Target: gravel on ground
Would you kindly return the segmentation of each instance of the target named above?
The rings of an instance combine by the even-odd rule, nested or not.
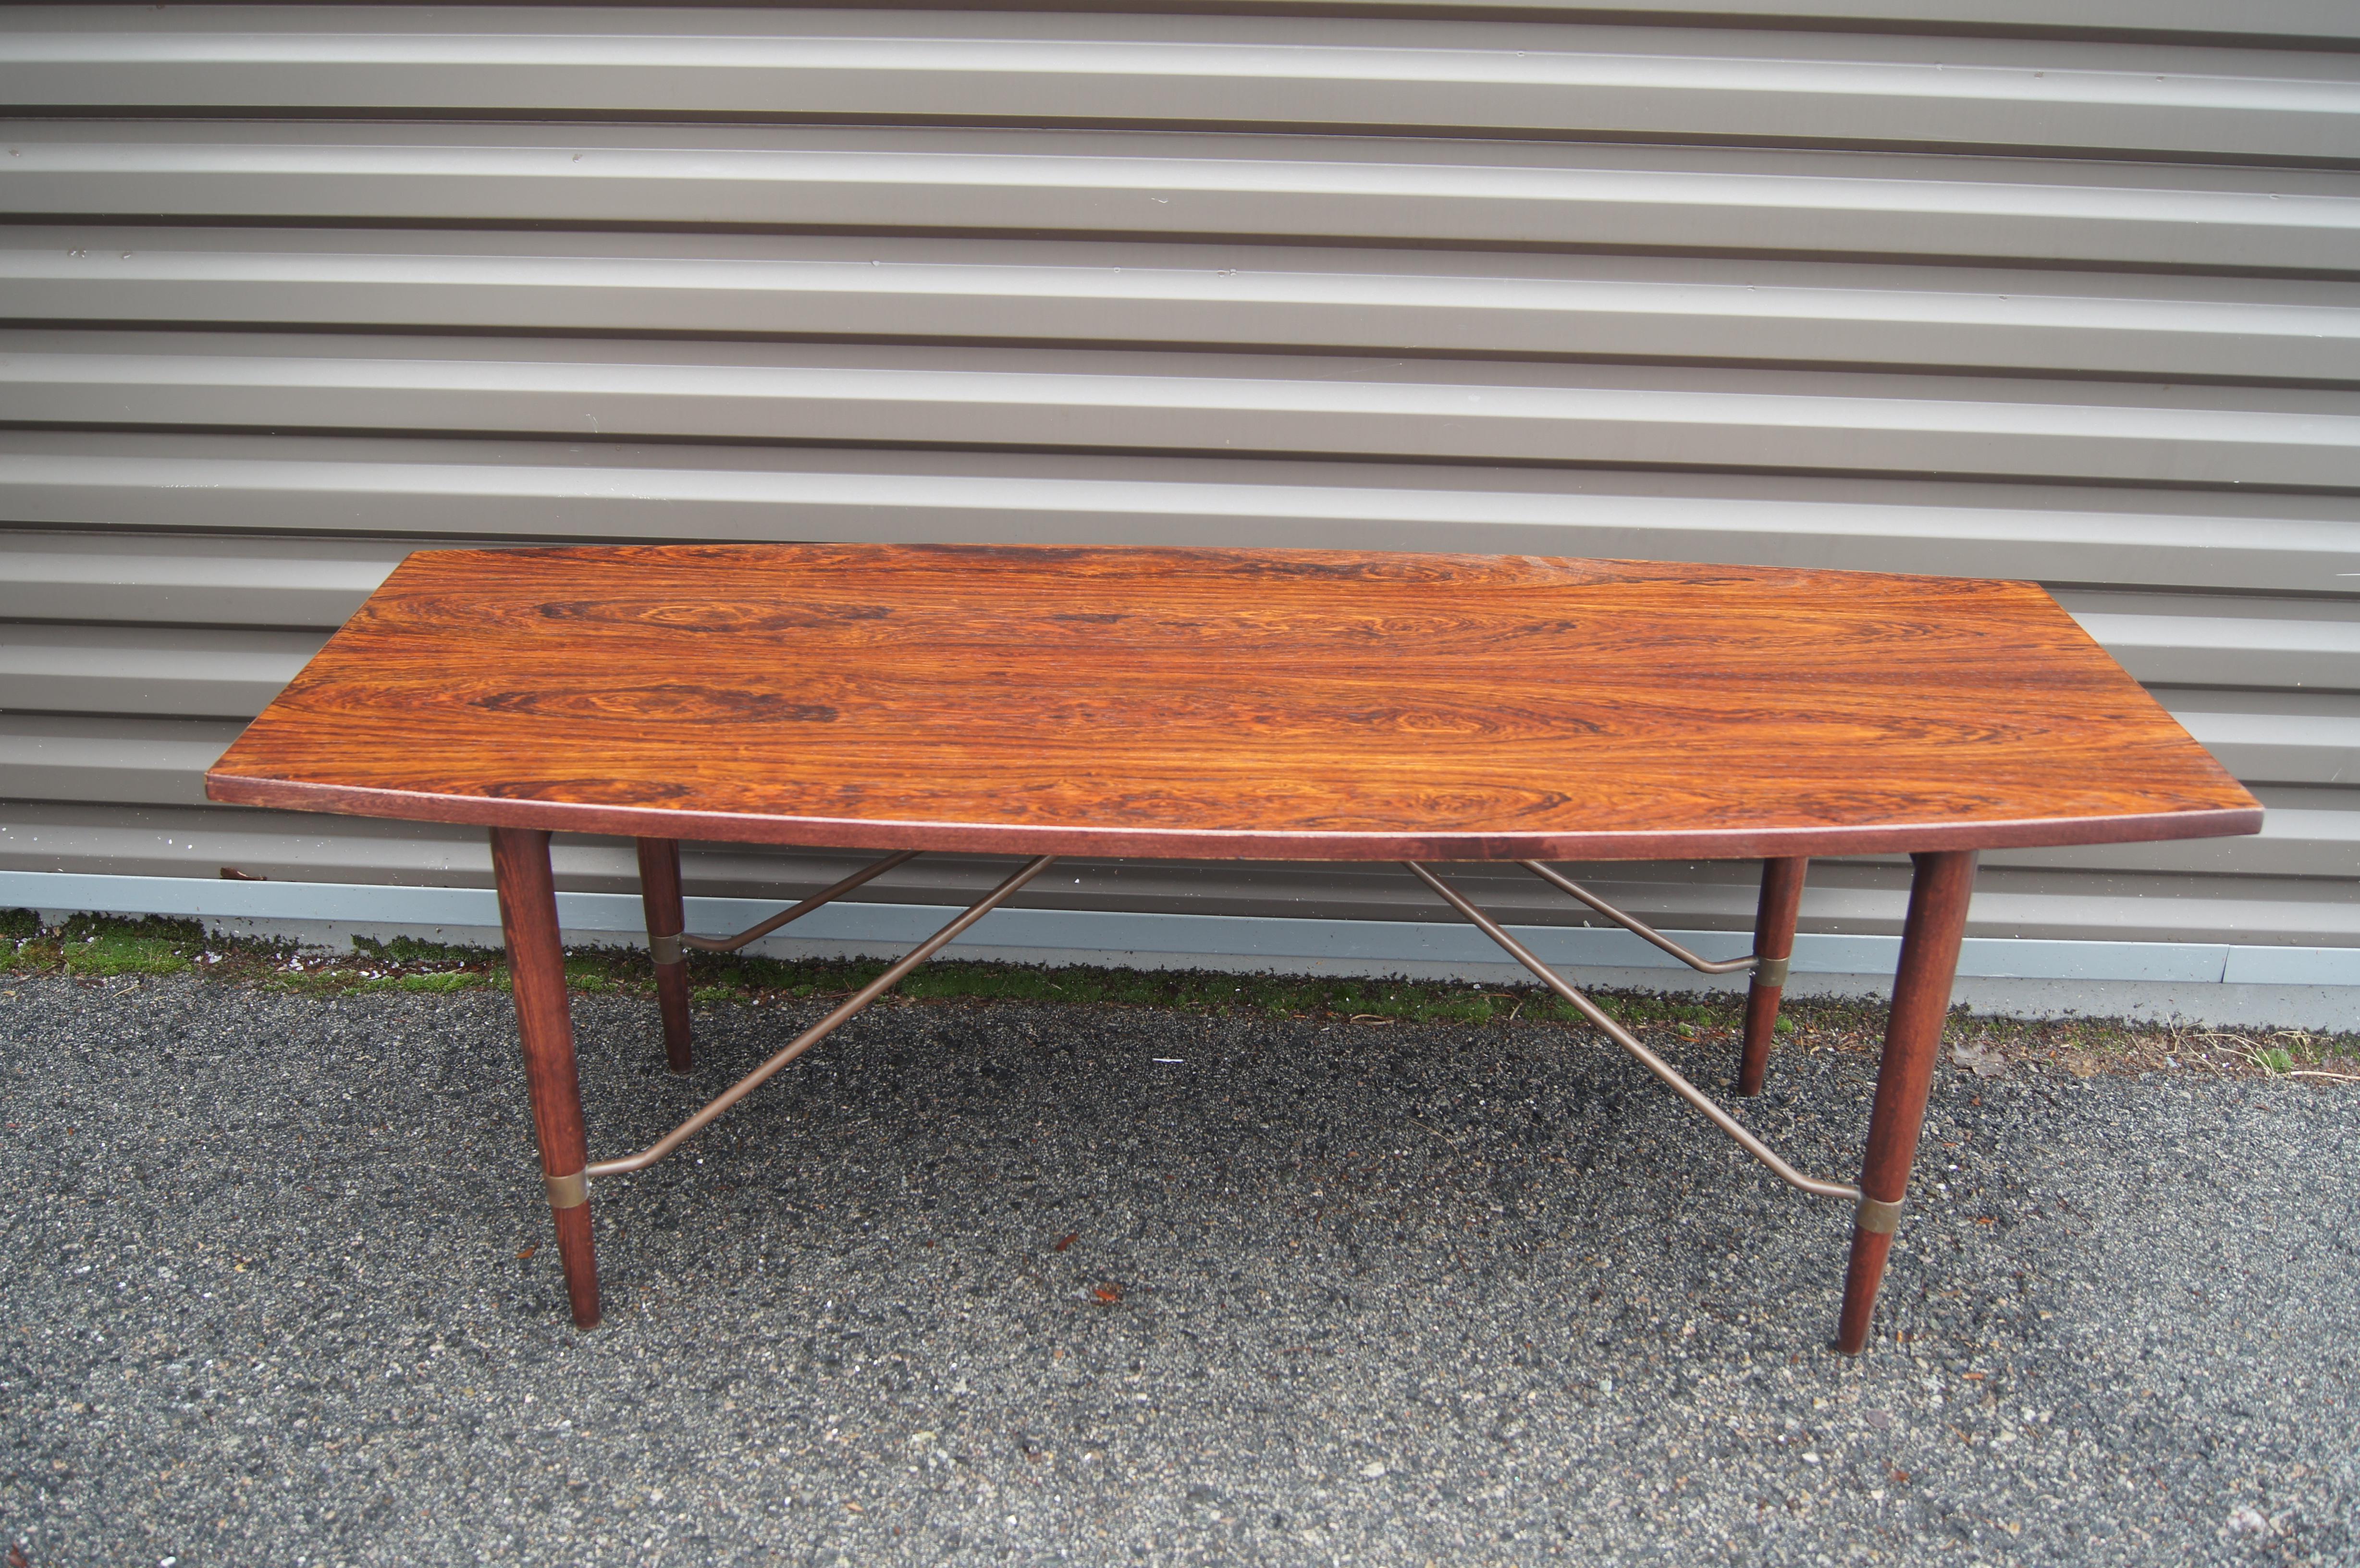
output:
[[[719,1563],[2360,1563],[2358,1092],[2346,1085],[1943,1067],[1870,1352],[1849,1359],[1829,1349],[1849,1214],[1782,1188],[1598,1038],[1552,1022],[1464,1026],[1207,1017],[1156,1009],[971,1003],[887,1005],[864,1017],[666,1165],[595,1191],[608,1322],[586,1335],[567,1323],[506,1000],[496,994],[306,996],[193,980],[16,976],[0,996],[0,1228],[10,1266],[0,1337],[0,1533],[11,1564]],[[647,1000],[576,996],[593,1153],[621,1153],[663,1131],[825,1004],[705,1008],[695,1074],[668,1078]],[[1871,1056],[1786,1046],[1745,1117],[1808,1171],[1852,1174],[1874,1076]],[[1664,1049],[1717,1084],[1728,1052],[1663,1033]]]

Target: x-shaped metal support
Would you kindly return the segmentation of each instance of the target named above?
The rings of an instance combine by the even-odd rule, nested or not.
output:
[[[1907,1184],[1957,958],[1975,865],[1972,851],[1919,854],[1862,1179],[1857,1186],[1803,1174],[1426,866],[1404,862],[1410,871],[1588,1020],[1784,1181],[1805,1192],[1852,1201],[1856,1218],[1838,1347],[1861,1349]],[[1055,856],[1032,859],[654,1144],[629,1157],[588,1160],[548,852],[549,833],[533,830],[494,829],[494,857],[538,1139],[576,1323],[587,1328],[599,1321],[600,1306],[587,1204],[589,1178],[639,1171],[659,1161],[869,1006],[1047,869]],[[685,947],[732,952],[912,858],[914,851],[887,856],[733,939],[683,936],[676,844],[644,840],[639,851],[670,1059],[677,1071],[688,1066]],[[1760,951],[1743,960],[1705,961],[1536,861],[1526,868],[1695,968],[1713,974],[1754,969],[1742,1093],[1756,1089],[1786,956]],[[1762,929],[1782,946],[1790,942],[1802,862],[1772,860],[1765,878]],[[1771,915],[1783,908],[1783,932]]]

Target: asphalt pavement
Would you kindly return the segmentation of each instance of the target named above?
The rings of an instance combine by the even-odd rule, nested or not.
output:
[[[1871,1350],[1855,1360],[1829,1349],[1849,1226],[1842,1206],[1790,1194],[1598,1039],[1556,1024],[1425,1026],[975,1003],[890,1005],[858,1021],[667,1165],[595,1192],[608,1322],[586,1335],[567,1323],[505,997],[491,992],[313,997],[188,979],[15,978],[1,999],[0,1536],[29,1564],[712,1563],[2351,1563],[2360,1561],[2359,1086],[1944,1069]],[[818,1004],[705,1009],[695,1075],[667,1078],[649,1001],[576,997],[594,1154],[637,1148],[772,1048]],[[1872,1058],[1787,1048],[1746,1117],[1805,1169],[1849,1176],[1867,1115]],[[1718,1083],[1729,1051],[1664,1036],[1674,1055]]]

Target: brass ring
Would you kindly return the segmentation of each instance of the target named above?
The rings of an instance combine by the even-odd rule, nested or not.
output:
[[[1856,1208],[1855,1228],[1858,1232],[1874,1235],[1891,1235],[1896,1232],[1899,1219],[1905,1205],[1904,1201],[1885,1202],[1863,1196]]]

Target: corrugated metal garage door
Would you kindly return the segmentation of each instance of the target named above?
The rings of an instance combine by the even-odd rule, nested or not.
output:
[[[1180,11],[239,7],[23,7],[0,14],[0,868],[483,885],[489,865],[475,834],[207,807],[200,771],[406,550],[446,540],[767,539],[1107,540],[1534,550],[2038,578],[2272,807],[2260,839],[1994,855],[1977,905],[1977,934],[2360,947],[2360,11],[2337,0],[1853,0],[1496,6],[1313,3]],[[1391,918],[1433,911],[1386,868],[1087,868],[1045,903]],[[1601,877],[1673,926],[1743,924],[1751,867],[1644,866]],[[1807,925],[1892,930],[1899,868],[1870,860],[1821,867]],[[705,891],[751,892],[808,878],[793,856],[716,851],[690,863]],[[628,854],[585,840],[560,858],[572,887],[629,887]],[[988,868],[945,861],[891,897],[947,899]],[[1497,901],[1570,919],[1508,881]]]

